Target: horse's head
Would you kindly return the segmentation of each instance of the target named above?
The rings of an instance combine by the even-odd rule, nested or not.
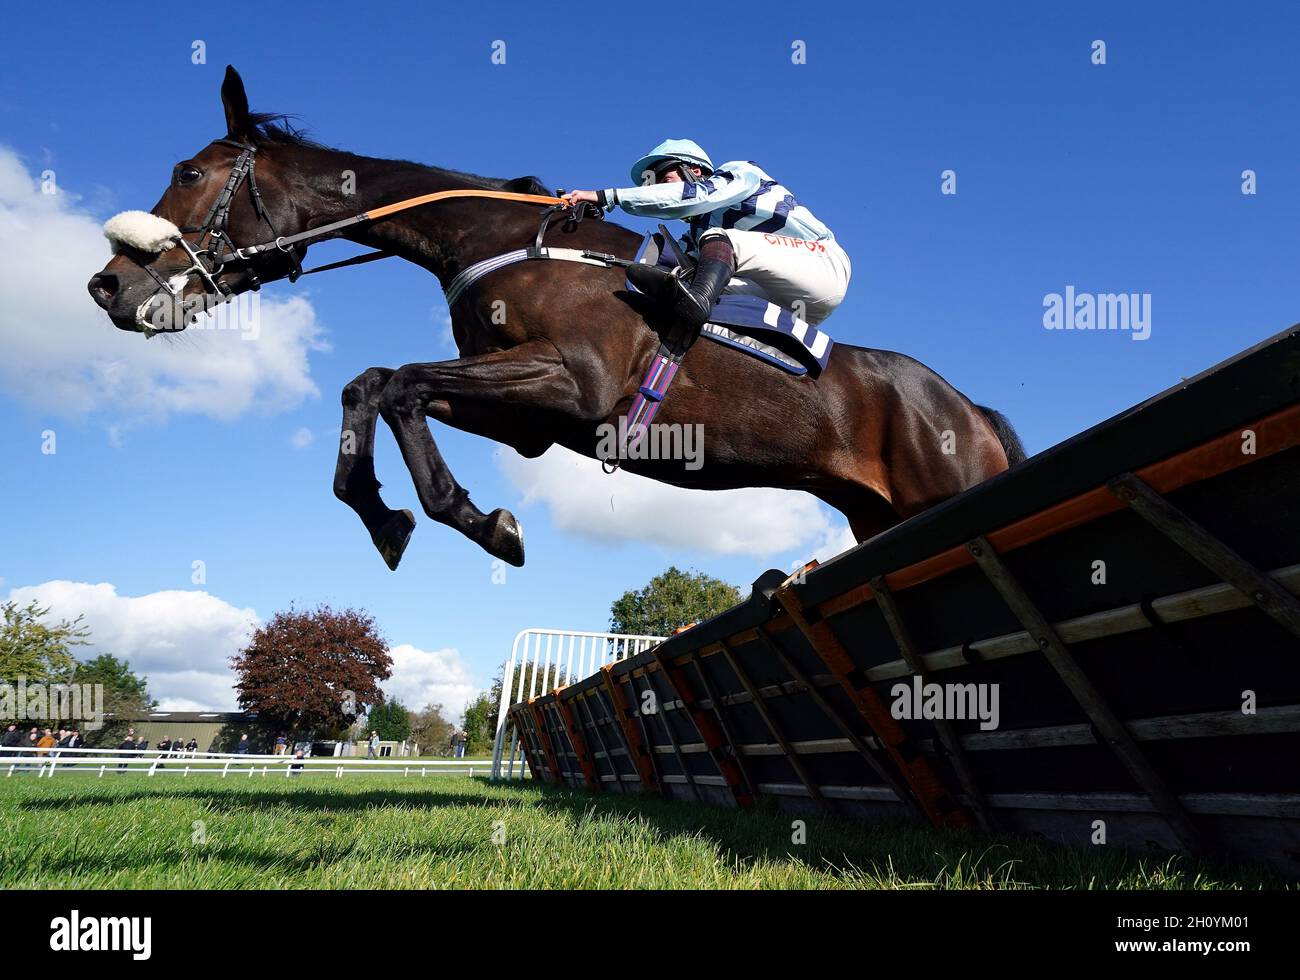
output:
[[[113,217],[104,227],[116,254],[104,268],[89,280],[88,291],[117,328],[149,334],[182,330],[203,312],[274,279],[298,275],[301,247],[245,254],[249,246],[271,242],[297,229],[297,221],[286,185],[269,159],[260,161],[257,120],[251,115],[241,77],[229,65],[220,91],[228,132],[192,157],[175,164],[169,186],[151,212],[131,211]]]

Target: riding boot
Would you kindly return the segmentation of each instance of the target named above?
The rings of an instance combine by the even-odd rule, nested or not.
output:
[[[657,304],[671,310],[673,314],[693,328],[698,328],[706,322],[716,302],[735,271],[734,252],[729,239],[724,235],[713,235],[706,238],[700,247],[700,258],[689,284],[662,267],[639,264],[629,267],[627,275],[632,284]]]

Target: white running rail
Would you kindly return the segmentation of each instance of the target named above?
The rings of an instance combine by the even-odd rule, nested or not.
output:
[[[494,779],[502,778],[502,765],[505,755],[505,733],[508,712],[513,705],[583,679],[610,663],[618,662],[649,649],[665,638],[657,636],[533,628],[520,631],[515,637],[510,658],[504,668],[502,694],[496,728],[491,774]],[[513,778],[518,744],[518,733],[512,733],[505,778]]]
[[[155,749],[131,750],[92,748],[64,748],[6,747],[0,751],[0,765],[6,777],[34,773],[39,778],[52,778],[56,773],[103,776],[107,774],[142,773],[148,776],[205,774],[222,776],[286,776],[325,775],[341,778],[346,774],[376,773],[407,776],[464,775],[486,774],[491,765],[485,760],[400,758],[392,759],[347,758],[327,756],[297,758],[292,755],[184,752],[161,752]]]

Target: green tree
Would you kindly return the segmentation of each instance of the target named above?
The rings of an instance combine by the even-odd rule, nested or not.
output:
[[[99,730],[82,729],[86,746],[113,745],[119,742],[129,724],[126,719],[143,714],[153,709],[157,703],[147,692],[147,679],[136,675],[131,669],[129,662],[105,653],[92,659],[75,665],[72,682],[76,684],[102,684],[104,689],[104,713],[112,717]]]
[[[526,664],[520,663],[515,666],[511,695],[511,705],[526,699],[528,692],[527,688],[531,673],[537,673],[536,686],[540,688],[543,677],[542,670],[529,671]],[[503,664],[493,681],[488,694],[489,704],[488,711],[489,725],[493,738],[495,738],[495,728],[500,708],[501,701],[504,695],[505,665]],[[507,734],[511,731],[511,724],[508,717],[506,722]],[[542,690],[538,693],[548,693]]]
[[[689,573],[672,566],[655,577],[643,589],[627,591],[611,605],[610,632],[667,636],[676,628],[705,620],[724,611],[742,600],[741,592],[733,585],[699,572]]]
[[[394,700],[377,705],[371,709],[368,719],[368,731],[375,731],[381,740],[401,742],[407,739],[411,733],[411,717],[409,711],[398,701]]]
[[[446,718],[444,705],[431,703],[420,710],[411,714],[411,730],[410,737],[418,744],[422,755],[450,755],[450,738],[454,725]]]
[[[34,600],[22,608],[12,601],[0,605],[0,681],[16,683],[21,676],[28,683],[65,683],[72,675],[75,665],[72,648],[87,644],[90,632],[80,616],[72,620],[62,620],[52,625],[43,620],[50,610],[42,607]]]
[[[489,692],[480,692],[464,709],[465,729],[468,738],[466,750],[467,754],[483,754],[491,751],[495,733],[494,729],[496,718]]]

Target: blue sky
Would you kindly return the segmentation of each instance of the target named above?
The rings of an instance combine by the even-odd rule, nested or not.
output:
[[[602,187],[625,182],[629,162],[665,136],[692,136],[718,159],[755,159],[833,228],[855,264],[847,300],[823,327],[838,341],[907,351],[1010,419],[1036,452],[1295,322],[1300,140],[1293,46],[1300,20],[1295,4],[1106,3],[746,4],[681,12],[633,7],[481,3],[313,4],[310,16],[276,4],[230,18],[206,8],[74,4],[9,10],[0,73],[0,329],[0,432],[5,448],[0,594],[57,598],[60,613],[86,606],[103,619],[102,640],[160,678],[171,701],[212,706],[235,619],[321,601],[370,609],[392,643],[411,647],[400,696],[453,699],[487,682],[523,626],[604,629],[610,601],[674,562],[741,584],[842,541],[840,518],[794,494],[736,495],[733,506],[687,502],[672,535],[654,527],[676,500],[634,480],[573,471],[563,459],[532,467],[481,439],[438,427],[434,438],[480,507],[510,506],[525,525],[529,563],[494,586],[490,558],[450,530],[422,520],[400,571],[387,571],[355,517],[331,496],[341,386],[365,367],[453,357],[436,280],[394,261],[266,289],[268,331],[283,322],[282,341],[224,369],[193,340],[165,347],[114,331],[81,291],[108,251],[88,230],[119,210],[151,207],[175,163],[222,133],[218,88],[227,61],[242,71],[254,109],[291,112],[321,141],[369,155],[407,158],[500,176],[535,173],[554,187]],[[1043,329],[1043,298],[1065,290],[1151,294],[1152,336]],[[391,438],[380,432],[377,463],[390,505],[419,508]],[[53,170],[58,200],[34,200],[31,182]],[[312,252],[318,263],[350,252],[334,243]],[[956,171],[957,194],[940,194],[940,172]],[[1244,169],[1258,174],[1258,193],[1240,193]],[[792,42],[806,42],[807,64],[791,64]],[[1106,41],[1106,65],[1090,62],[1095,39]],[[193,41],[205,41],[207,64],[191,64]],[[506,41],[506,64],[491,64],[493,41]],[[57,453],[41,454],[44,431],[57,433]],[[206,584],[191,582],[193,561],[206,563]]]

